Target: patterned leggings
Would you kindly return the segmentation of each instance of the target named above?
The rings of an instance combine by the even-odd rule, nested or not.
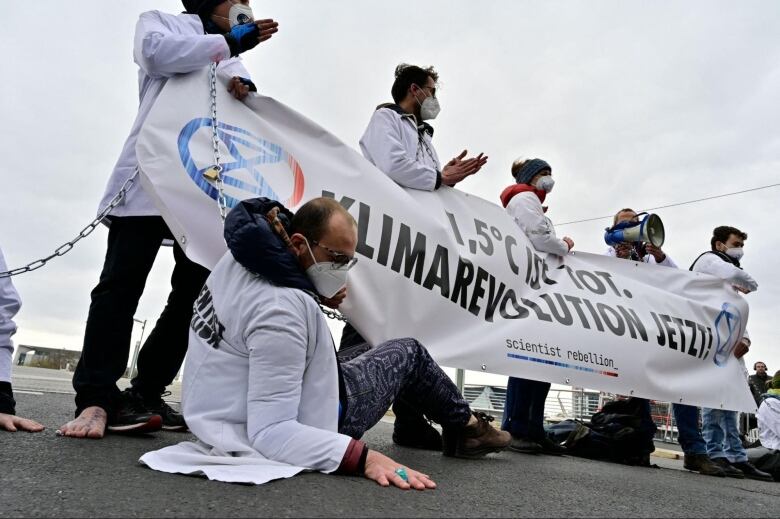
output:
[[[432,359],[425,348],[413,338],[390,340],[351,360],[340,364],[346,391],[346,408],[339,432],[358,439],[382,418],[394,400],[399,397],[414,405],[432,420],[446,427],[464,427],[471,417],[471,410],[451,380]]]

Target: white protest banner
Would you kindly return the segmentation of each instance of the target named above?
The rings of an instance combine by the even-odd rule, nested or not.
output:
[[[218,133],[229,207],[246,197],[265,196],[281,200],[292,210],[316,196],[333,196],[349,209],[359,223],[358,263],[351,272],[348,299],[342,309],[361,334],[374,344],[395,337],[417,337],[441,365],[554,382],[667,401],[734,410],[756,409],[746,383],[744,366],[732,353],[745,328],[749,309],[744,299],[722,281],[706,275],[580,252],[561,258],[537,252],[500,206],[448,187],[432,192],[406,190],[396,185],[361,156],[318,125],[271,98],[254,95],[242,102],[233,99],[222,85],[218,90]],[[193,260],[211,268],[226,251],[216,201],[216,188],[201,174],[214,163],[208,73],[204,72],[170,79],[143,127],[137,148],[145,189],[151,193],[179,243]]]

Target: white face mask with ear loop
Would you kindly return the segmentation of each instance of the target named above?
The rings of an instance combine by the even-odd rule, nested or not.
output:
[[[540,190],[544,191],[547,193],[551,192],[555,184],[555,180],[549,175],[546,175],[539,178],[536,182],[535,187]]]
[[[420,105],[420,115],[422,120],[432,120],[437,117],[441,110],[440,105],[438,99],[433,96],[428,96],[421,102],[417,100],[417,96],[415,94],[415,98]]]
[[[317,262],[308,240],[304,237],[306,241],[308,252],[315,263],[306,270],[306,274],[313,284],[319,295],[325,298],[329,299],[336,295],[340,290],[346,286],[349,272],[349,265],[340,266],[333,262]]]
[[[744,250],[741,246],[737,248],[730,248],[726,249],[725,254],[737,261],[739,261],[744,255]]]
[[[231,6],[227,18],[217,15],[213,15],[220,18],[227,19],[231,28],[248,23],[254,22],[254,16],[251,6],[230,0]]]

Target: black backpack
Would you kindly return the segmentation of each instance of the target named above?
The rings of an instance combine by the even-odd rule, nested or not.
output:
[[[643,400],[630,398],[607,403],[600,412],[594,414],[589,423],[572,420],[567,420],[546,427],[547,433],[551,440],[564,446],[570,454],[587,458],[604,460],[631,465],[650,466],[650,455],[655,449],[653,439],[657,429],[650,415],[646,413]]]

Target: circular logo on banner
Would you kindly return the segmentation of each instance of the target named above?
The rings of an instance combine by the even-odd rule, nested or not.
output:
[[[721,366],[725,365],[737,344],[742,339],[738,335],[741,323],[741,315],[737,307],[729,303],[723,303],[721,312],[719,313],[714,322],[716,338],[716,350],[713,359],[716,365]]]
[[[304,177],[302,169],[294,157],[278,145],[254,135],[247,130],[219,122],[217,129],[226,202],[228,207],[232,208],[243,199],[255,197],[264,197],[283,202],[288,207],[293,208],[302,200],[304,189]],[[203,173],[214,165],[213,149],[211,144],[212,134],[212,120],[208,118],[195,118],[183,127],[178,138],[178,147],[181,161],[188,175],[203,192],[216,201],[218,197],[218,191],[214,184],[204,177]],[[199,135],[208,140],[209,145],[200,147],[198,152],[205,155],[195,157],[191,148],[192,139]]]

